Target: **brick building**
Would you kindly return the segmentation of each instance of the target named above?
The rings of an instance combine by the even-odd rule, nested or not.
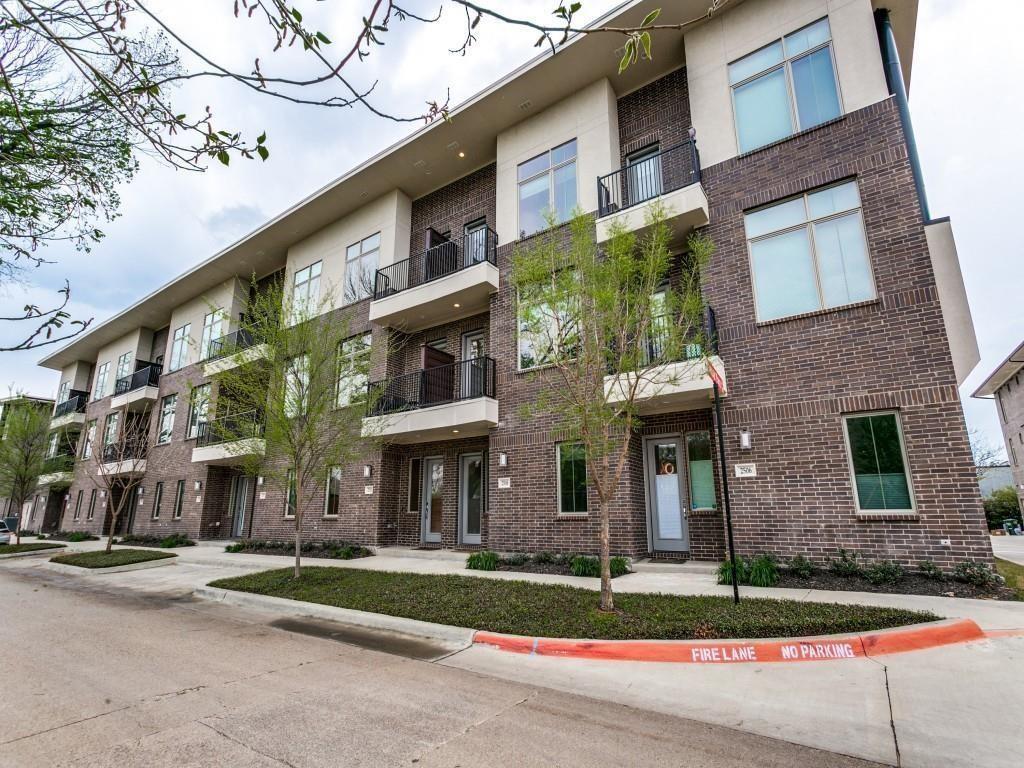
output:
[[[1013,484],[1024,509],[1024,343],[1022,343],[996,368],[974,393],[974,397],[990,398],[995,401],[1000,425],[1002,429]]]
[[[203,438],[210,394],[201,388],[212,369],[245,361],[217,356],[223,336],[235,343],[247,298],[243,275],[279,276],[287,287],[356,287],[343,304],[354,334],[372,338],[371,386],[387,394],[367,417],[388,442],[353,465],[328,472],[305,514],[306,536],[384,546],[486,547],[504,551],[596,551],[598,521],[585,479],[585,458],[549,416],[521,412],[543,386],[543,363],[522,324],[508,271],[515,246],[541,228],[543,209],[562,216],[576,205],[594,216],[597,240],[605,241],[612,221],[640,230],[648,206],[662,204],[678,244],[693,230],[705,231],[717,248],[702,285],[716,322],[717,365],[728,384],[721,411],[726,465],[721,467],[710,376],[696,368],[651,395],[612,514],[612,548],[616,553],[718,559],[725,556],[722,475],[727,472],[738,551],[824,558],[840,547],[910,563],[927,557],[941,564],[991,556],[957,388],[979,359],[950,222],[929,214],[906,106],[918,4],[902,1],[890,12],[873,0],[745,0],[684,31],[655,34],[656,56],[619,74],[606,37],[577,36],[554,57],[544,54],[453,111],[453,121],[428,125],[41,362],[62,373],[62,388],[92,393],[75,415],[85,434],[61,526],[101,530],[106,500],[93,498],[95,472],[127,469],[104,460],[102,445],[112,411],[145,413],[150,432],[131,471],[142,477],[130,530],[207,537],[285,538],[291,531],[283,489],[241,473],[229,454]],[[601,22],[637,24],[655,3],[627,1]],[[701,15],[707,3],[684,0],[663,11],[660,22],[683,21]]]

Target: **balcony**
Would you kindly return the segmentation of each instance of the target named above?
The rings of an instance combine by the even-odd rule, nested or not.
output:
[[[261,415],[256,411],[248,411],[242,413],[232,414],[207,422],[200,423],[195,446],[192,452],[191,462],[221,465],[232,465],[241,463],[247,457],[265,455],[264,425]]]
[[[147,443],[142,439],[137,439],[103,445],[100,473],[105,475],[136,476],[144,474],[146,469]]]
[[[162,365],[147,362],[139,361],[139,366],[133,374],[117,379],[114,394],[110,404],[112,409],[128,408],[130,410],[143,410],[148,406],[155,402],[158,396],[158,383],[162,370]]]
[[[446,241],[412,257],[377,270],[375,277],[374,296],[370,306],[369,319],[377,324],[410,332],[423,329],[442,322],[488,310],[490,295],[498,290],[499,273],[496,264],[497,234],[485,227],[467,234],[460,240]]]
[[[68,399],[56,405],[51,423],[51,429],[65,428],[74,425],[83,425],[85,421],[85,413],[88,402],[89,393],[84,391],[71,390]]]
[[[498,403],[496,399],[495,361],[487,356],[417,371],[389,379],[370,383],[368,387],[368,413],[363,422],[363,436],[382,438],[395,443],[414,443],[484,435],[498,423]]]
[[[609,403],[623,402],[635,388],[634,402],[640,415],[650,415],[710,407],[713,396],[713,376],[719,379],[721,396],[727,393],[724,364],[718,354],[714,311],[708,308],[705,317],[705,333],[709,340],[709,349],[705,350],[700,344],[687,344],[678,359],[647,370],[642,375],[631,373],[605,376],[605,388]],[[647,343],[652,356],[661,356],[657,339]]]
[[[216,374],[257,360],[268,358],[268,349],[266,345],[258,342],[249,329],[241,328],[211,342],[208,355],[203,362],[203,375],[208,378]]]
[[[673,245],[682,242],[690,231],[709,222],[709,211],[707,197],[702,186],[699,156],[694,138],[690,138],[681,144],[644,157],[598,179],[598,197],[597,242],[610,240],[613,224],[620,223],[629,231],[640,234],[646,229],[648,215],[653,206],[661,204],[666,216],[666,222],[671,229]]]
[[[73,480],[73,468],[75,456],[70,454],[59,454],[46,459],[43,466],[43,473],[38,477],[37,487],[58,487],[70,485]]]

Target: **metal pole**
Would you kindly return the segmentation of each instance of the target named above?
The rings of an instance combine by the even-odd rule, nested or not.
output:
[[[738,585],[738,575],[736,565],[736,557],[732,522],[727,470],[720,394],[718,383],[712,379],[716,416],[718,444],[720,461],[729,553],[731,565],[734,603],[738,604],[740,600]]]

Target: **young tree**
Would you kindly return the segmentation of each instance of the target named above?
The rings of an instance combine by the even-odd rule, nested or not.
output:
[[[102,425],[102,444],[93,452],[92,461],[94,465],[89,473],[93,483],[101,491],[110,510],[109,526],[105,551],[109,553],[112,548],[113,539],[123,514],[129,513],[137,503],[136,491],[141,484],[145,469],[150,427],[151,408],[147,406],[140,410],[130,410],[126,407],[110,412]]]
[[[368,405],[367,383],[370,361],[369,333],[352,334],[347,310],[334,310],[335,302],[331,291],[310,301],[276,286],[263,291],[254,290],[241,327],[247,348],[261,352],[256,356],[241,349],[224,348],[220,354],[258,357],[215,374],[215,417],[206,425],[211,441],[224,444],[248,475],[262,475],[284,491],[289,512],[294,515],[295,577],[301,576],[301,553],[304,512],[316,487],[327,482],[329,470],[351,464],[364,455],[374,439],[363,435],[363,421]]]
[[[39,407],[31,402],[20,402],[16,400],[7,402],[8,412],[3,422],[3,433],[0,437],[0,496],[6,496],[11,500],[12,508],[18,510],[16,542],[20,543],[23,515],[21,511],[24,504],[33,494],[38,484],[39,477],[45,472],[49,427],[51,416],[50,409]]]
[[[630,460],[642,401],[677,383],[680,379],[704,372],[709,348],[704,328],[704,305],[700,287],[701,274],[713,250],[710,240],[697,234],[688,238],[688,254],[675,258],[669,249],[670,235],[663,211],[654,208],[646,221],[646,234],[639,238],[617,226],[603,248],[595,243],[593,218],[577,214],[568,226],[568,241],[563,230],[552,228],[513,254],[512,281],[518,292],[521,353],[530,355],[527,364],[539,367],[533,376],[545,382],[534,408],[557,416],[557,429],[580,443],[585,453],[587,484],[598,502],[602,611],[614,610],[610,568],[610,507]]]

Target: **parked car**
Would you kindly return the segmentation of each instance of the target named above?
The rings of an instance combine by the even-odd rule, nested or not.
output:
[[[9,529],[7,523],[3,521],[0,521],[0,545],[9,544],[14,534],[14,532]]]

